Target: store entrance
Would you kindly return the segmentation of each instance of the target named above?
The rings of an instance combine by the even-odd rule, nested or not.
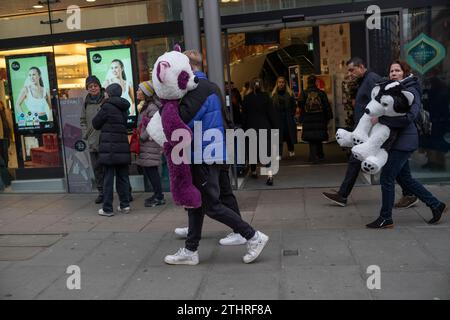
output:
[[[317,76],[316,85],[326,93],[333,113],[333,119],[328,122],[328,140],[322,142],[324,158],[319,161],[311,161],[309,143],[302,140],[303,126],[299,108],[292,112],[296,126],[296,141],[293,152],[288,147],[287,141],[284,142],[280,163],[280,170],[274,178],[274,186],[265,185],[265,176],[255,179],[250,176],[248,167],[238,165],[236,173],[239,189],[291,188],[306,187],[334,187],[339,185],[344,177],[349,151],[340,147],[335,140],[336,128],[351,128],[352,113],[345,104],[345,93],[342,88],[347,72],[346,63],[356,50],[352,47],[351,38],[357,39],[351,32],[351,22],[341,21],[337,23],[318,25],[306,25],[291,27],[284,26],[268,30],[265,26],[227,30],[228,58],[229,64],[225,71],[229,76],[231,86],[239,90],[241,100],[252,91],[245,86],[254,78],[262,78],[265,91],[271,96],[278,78],[283,76],[287,81],[298,107],[301,94],[307,87],[307,77],[313,74]],[[357,183],[364,184],[369,182],[369,178],[362,175]],[[234,119],[238,118],[238,110],[235,105],[233,109]],[[365,41],[363,49],[360,44],[353,44],[360,46],[359,50],[365,54]],[[353,23],[364,24],[364,17],[361,17],[362,21]]]

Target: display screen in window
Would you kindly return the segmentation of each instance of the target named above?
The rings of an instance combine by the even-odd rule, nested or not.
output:
[[[20,57],[9,58],[7,64],[9,77],[10,89],[12,96],[12,102],[14,106],[15,121],[19,131],[50,129],[54,127],[54,121],[51,104],[50,85],[47,58],[46,54],[37,56],[27,57],[18,58]]]
[[[133,123],[136,116],[136,112],[134,92],[133,73],[132,59],[131,52],[131,48],[127,46],[124,47],[113,47],[94,49],[87,49],[89,62],[89,74],[94,75],[99,79],[103,88],[107,88],[110,84],[117,83],[122,87],[122,93],[121,97],[125,99],[130,103],[130,107],[128,111],[128,123]]]

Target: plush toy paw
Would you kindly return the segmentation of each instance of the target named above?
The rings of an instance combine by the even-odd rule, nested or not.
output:
[[[367,145],[366,143],[362,144],[359,144],[354,146],[351,150],[354,157],[358,160],[362,161],[364,160],[373,154],[370,149]]]
[[[352,140],[354,145],[358,145],[363,143],[367,141],[369,137],[366,135],[364,135],[354,132],[352,136]]]
[[[336,133],[336,139],[338,143],[341,147],[351,147],[353,146],[352,133],[346,130],[342,129],[338,129]]]
[[[148,135],[156,142],[161,146],[163,146],[165,142],[167,142],[166,136],[165,135],[163,129],[160,113],[156,112],[153,116],[150,121],[147,125],[146,128]]]
[[[378,163],[380,161],[374,156],[369,156],[367,159],[362,162],[361,167],[363,171],[371,175],[376,174],[381,170],[381,168]]]

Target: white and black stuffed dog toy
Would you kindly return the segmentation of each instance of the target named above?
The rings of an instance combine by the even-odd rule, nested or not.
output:
[[[343,129],[337,130],[336,135],[337,142],[343,147],[352,147],[352,153],[354,157],[362,162],[361,167],[363,171],[370,174],[374,174],[378,173],[387,161],[388,157],[387,151],[395,140],[397,135],[397,131],[379,123],[373,125],[371,119],[377,117],[385,116],[392,117],[403,116],[409,111],[414,99],[414,94],[406,90],[400,82],[391,80],[379,84],[372,90],[371,97],[372,99],[366,107],[365,112],[354,131],[350,132]]]

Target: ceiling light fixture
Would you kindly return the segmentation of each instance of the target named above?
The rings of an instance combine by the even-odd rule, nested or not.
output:
[[[39,4],[37,5],[33,5],[33,8],[36,9],[40,9],[44,7],[43,5]]]
[[[97,0],[85,0],[88,2],[95,2]]]

